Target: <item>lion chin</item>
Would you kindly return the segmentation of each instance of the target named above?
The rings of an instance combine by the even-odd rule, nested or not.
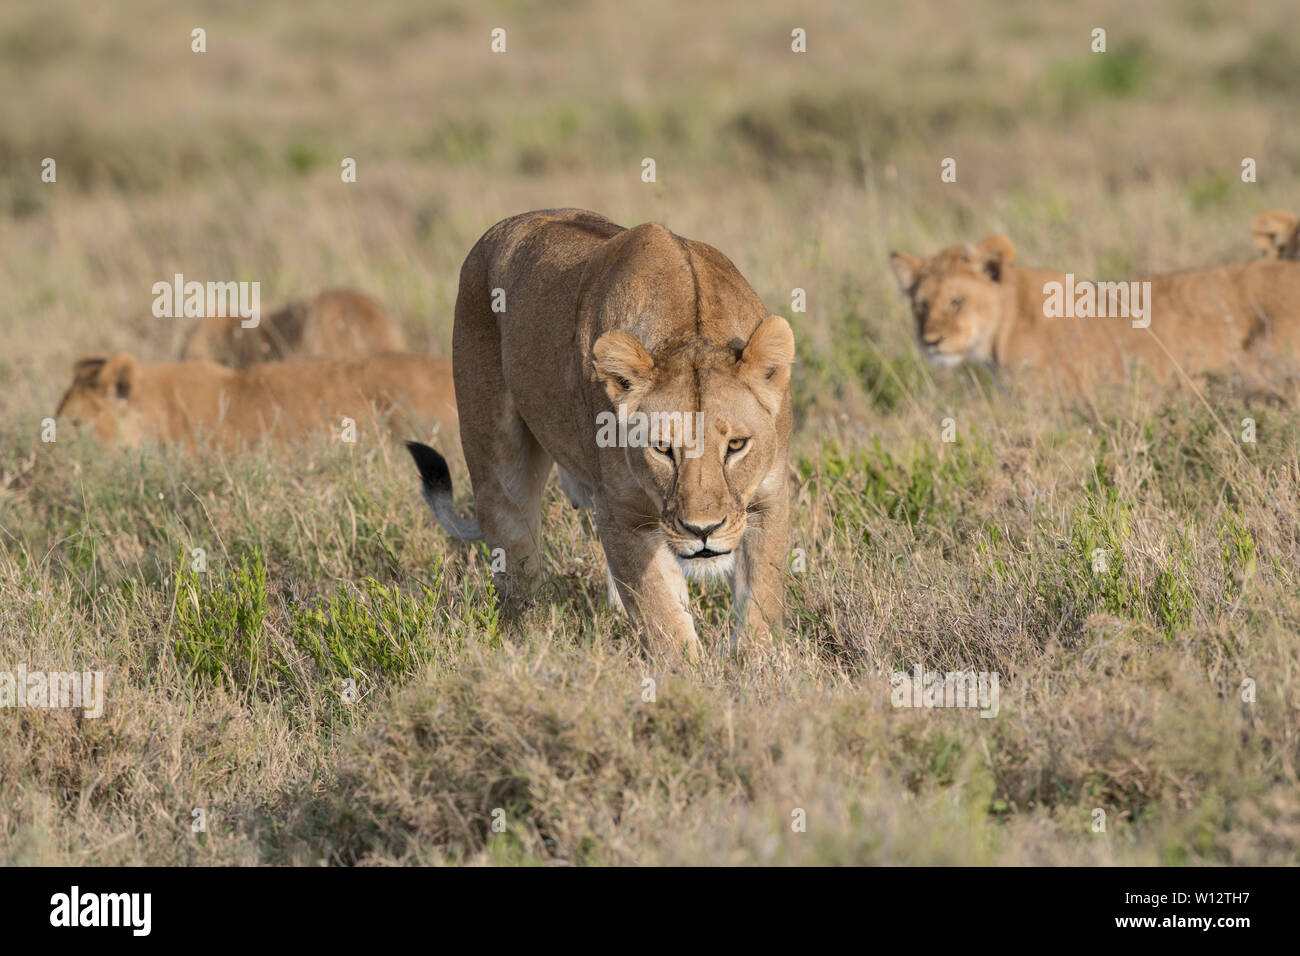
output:
[[[945,369],[955,367],[963,363],[966,357],[963,353],[928,351],[925,356],[932,367]]]
[[[734,550],[729,552],[706,558],[689,558],[678,554],[674,555],[681,570],[687,578],[704,581],[713,581],[729,577],[733,569],[735,554]]]

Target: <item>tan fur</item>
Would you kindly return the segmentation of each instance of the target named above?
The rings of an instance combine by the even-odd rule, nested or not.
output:
[[[1058,318],[1045,316],[1045,284],[1066,281],[1063,273],[1017,266],[1014,245],[1004,236],[992,236],[973,246],[953,246],[926,260],[896,251],[890,261],[902,292],[911,305],[922,350],[934,365],[949,366],[972,360],[996,367],[1039,369],[1071,390],[1123,379],[1134,365],[1144,367],[1159,381],[1204,373],[1237,373],[1256,383],[1274,360],[1293,360],[1300,355],[1300,262],[1262,261],[1150,277],[1149,328],[1135,328],[1129,318]]]
[[[368,296],[347,290],[332,290],[292,304],[262,319],[256,327],[244,328],[239,318],[211,317],[201,320],[190,334],[182,351],[181,359],[213,361],[239,369],[257,363],[295,358],[348,357],[403,351],[406,343],[395,319],[377,302]]]
[[[453,341],[463,446],[473,485],[478,520],[490,548],[504,548],[507,572],[499,583],[503,591],[537,583],[542,493],[553,462],[561,467],[566,490],[575,504],[590,503],[613,581],[613,597],[638,618],[646,636],[695,655],[698,644],[686,601],[686,576],[730,576],[736,622],[733,641],[743,633],[766,637],[781,620],[788,541],[788,450],[792,416],[788,382],[795,344],[786,320],[770,315],[732,263],[712,246],[684,239],[653,223],[626,229],[590,211],[559,209],[522,214],[493,225],[469,253],[461,272]],[[689,459],[682,447],[597,447],[598,413],[615,411],[620,402],[631,412],[703,413],[703,454]],[[492,311],[493,289],[504,290],[505,312]],[[688,558],[707,549],[722,556]]]
[[[447,432],[456,428],[456,408],[450,363],[441,358],[393,354],[350,359],[313,359],[260,364],[239,371],[204,360],[142,365],[127,353],[82,359],[74,365],[74,380],[55,414],[77,426],[86,425],[102,440],[136,446],[150,436],[190,444],[207,439],[226,449],[235,449],[262,439],[291,440],[313,432],[339,434],[343,417],[354,419],[361,433],[377,414],[388,417],[392,430],[437,425]]]
[[[1300,217],[1282,210],[1270,210],[1259,214],[1252,221],[1252,234],[1257,249],[1261,257],[1275,259],[1300,259]]]

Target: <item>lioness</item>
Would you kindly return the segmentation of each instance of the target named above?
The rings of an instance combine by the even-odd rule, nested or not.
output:
[[[1300,259],[1300,217],[1282,210],[1271,210],[1256,215],[1252,221],[1252,235],[1260,255],[1265,258],[1278,259]]]
[[[363,428],[374,412],[388,416],[392,430],[418,423],[455,431],[456,411],[450,362],[440,358],[402,354],[346,359],[313,359],[260,364],[238,371],[206,360],[144,365],[125,352],[109,357],[84,357],[74,365],[74,379],[55,413],[77,427],[84,425],[105,441],[138,446],[147,436],[192,444],[204,437],[229,450],[268,436],[292,439],[313,431],[339,430],[345,416]]]
[[[591,211],[560,209],[526,213],[498,222],[473,247],[461,270],[452,341],[463,447],[473,486],[478,523],[454,514],[450,478],[443,458],[428,446],[409,445],[422,475],[424,495],[440,524],[457,539],[486,538],[489,547],[504,549],[506,570],[496,582],[504,594],[538,578],[542,495],[554,461],[571,500],[591,507],[606,558],[611,600],[634,614],[650,644],[667,643],[694,657],[699,646],[687,603],[686,577],[730,577],[734,612],[733,644],[742,633],[765,637],[781,621],[789,513],[788,448],[792,420],[789,383],[795,341],[786,319],[770,314],[730,260],[708,244],[681,238],[657,223],[624,228]],[[632,423],[624,434],[613,422]]]
[[[1017,267],[1013,242],[998,234],[971,246],[952,246],[925,260],[899,251],[891,254],[891,265],[901,291],[911,304],[920,346],[930,363],[946,367],[973,360],[994,367],[1026,367],[1046,370],[1071,389],[1124,377],[1131,362],[1144,364],[1162,381],[1175,375],[1234,370],[1255,381],[1263,375],[1263,360],[1275,357],[1295,358],[1300,344],[1300,263],[1264,261],[1156,276],[1133,283],[1085,283],[1058,272]],[[1091,287],[1093,304],[1105,305],[1110,317],[1053,317],[1047,310],[1055,290]],[[1142,317],[1114,315],[1116,303],[1129,301],[1129,290],[1142,299]]]
[[[405,350],[405,341],[398,323],[378,302],[366,295],[346,290],[333,290],[293,303],[263,319],[255,327],[243,328],[240,318],[210,317],[201,320],[190,333],[181,353],[181,359],[206,360],[240,368],[256,363],[294,358],[349,357]]]

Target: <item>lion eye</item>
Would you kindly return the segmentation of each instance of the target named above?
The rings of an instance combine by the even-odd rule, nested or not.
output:
[[[729,456],[742,450],[746,447],[749,442],[749,438],[733,438],[728,441],[727,447]]]
[[[964,297],[956,297],[951,300],[950,304],[951,308],[955,310],[960,308],[964,302]]]
[[[654,451],[671,459],[673,455],[672,445],[665,442],[657,442],[652,446]]]

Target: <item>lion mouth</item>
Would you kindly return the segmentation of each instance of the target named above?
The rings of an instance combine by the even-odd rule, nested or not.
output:
[[[694,553],[680,556],[686,560],[698,560],[711,558],[731,554],[730,550],[718,551],[706,547]]]

